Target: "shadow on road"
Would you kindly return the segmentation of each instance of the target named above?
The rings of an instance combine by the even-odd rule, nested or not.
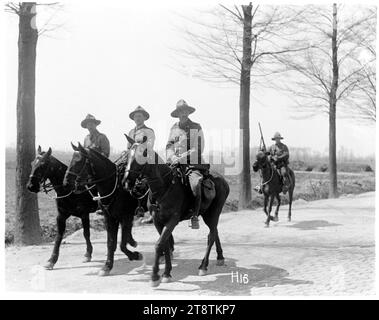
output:
[[[320,228],[328,227],[341,226],[341,224],[329,223],[328,221],[324,220],[313,220],[309,221],[303,221],[296,223],[292,225],[286,226],[290,228],[295,228],[303,230],[317,230]]]
[[[156,291],[178,291],[174,283],[179,283],[191,285],[188,289],[184,290],[181,287],[180,291],[194,292],[199,291],[212,291],[212,294],[221,295],[249,295],[254,294],[253,288],[268,287],[273,287],[279,285],[292,285],[313,284],[313,281],[297,280],[290,277],[288,272],[284,269],[269,265],[263,264],[256,264],[249,267],[237,267],[235,259],[227,259],[225,266],[217,266],[215,261],[211,259],[208,271],[208,275],[202,277],[197,275],[199,266],[201,261],[197,259],[174,259],[173,266],[172,275],[174,282],[168,285],[162,284]],[[151,268],[140,268],[135,270],[139,275],[143,275],[150,278],[151,272]],[[160,265],[160,274],[163,274],[164,265]],[[245,283],[243,279],[248,279]],[[129,280],[135,282],[139,280]]]

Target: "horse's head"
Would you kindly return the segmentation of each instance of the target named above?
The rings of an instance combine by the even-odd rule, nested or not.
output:
[[[71,145],[74,151],[70,164],[65,174],[63,185],[70,186],[73,190],[77,190],[78,186],[86,184],[92,176],[92,170],[91,165],[89,159],[89,151],[87,150],[79,143],[77,147],[71,143]]]
[[[132,138],[125,134],[125,136],[131,146],[128,151],[127,163],[122,181],[123,186],[127,190],[132,190],[137,179],[143,175],[144,168],[148,161],[148,151],[144,143],[146,139],[141,143],[137,143]]]
[[[260,169],[262,169],[266,167],[269,163],[268,158],[268,153],[261,150],[256,155],[256,159],[252,166],[254,171],[255,172],[256,172]]]
[[[49,169],[50,163],[50,158],[52,151],[50,147],[47,152],[43,152],[40,146],[38,148],[36,157],[31,164],[32,168],[31,172],[27,186],[28,190],[37,194],[40,190],[40,186],[47,178],[47,174]]]

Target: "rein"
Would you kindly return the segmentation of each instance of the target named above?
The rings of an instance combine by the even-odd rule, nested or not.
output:
[[[261,186],[263,186],[267,184],[272,181],[272,179],[274,174],[274,170],[271,165],[270,163],[269,166],[271,171],[271,175],[270,179],[264,182],[262,182],[263,181],[262,168],[260,169],[261,179],[262,179],[261,183]]]
[[[114,187],[112,191],[112,192],[107,195],[103,196],[102,197],[98,191],[98,196],[94,196],[90,190],[91,189],[86,186],[88,185],[85,185],[87,190],[91,195],[94,201],[99,201],[103,199],[107,198],[113,195],[117,188],[118,184],[118,176],[116,173],[116,178]],[[112,175],[113,176],[114,172]]]
[[[91,196],[94,202],[95,201],[101,202],[101,200],[104,199],[108,198],[113,195],[117,188],[118,184],[118,180],[119,178],[117,172],[117,167],[114,172],[107,176],[96,180],[92,180],[88,179],[84,182],[80,183],[79,181],[76,181],[79,186],[84,186]],[[99,192],[95,196],[91,191],[91,189],[96,186],[95,185],[99,183],[107,180],[113,177],[114,175],[116,176],[114,188],[113,188],[112,192],[104,196],[101,196]],[[67,171],[67,173],[71,174],[77,177],[76,178],[76,179],[81,178],[81,176],[87,165],[89,163],[92,173],[94,173],[93,170],[94,170],[91,163],[87,158],[86,161],[79,174],[75,173],[76,172]],[[87,187],[90,182],[92,185],[91,187]]]
[[[49,160],[47,164],[46,168],[43,174],[39,177],[33,176],[35,175],[30,175],[30,178],[35,178],[39,180],[40,186],[42,182],[42,188],[44,193],[50,198],[54,200],[65,198],[71,195],[73,191],[71,190],[68,194],[61,196],[52,196],[48,193],[54,190],[57,195],[55,188],[62,187],[64,186],[62,185],[53,185],[51,182],[47,183],[46,182],[47,179],[46,175],[50,167],[51,161]]]

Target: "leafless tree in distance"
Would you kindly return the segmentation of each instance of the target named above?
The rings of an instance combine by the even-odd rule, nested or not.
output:
[[[250,150],[250,91],[267,85],[267,77],[283,71],[283,69],[275,57],[288,52],[297,52],[305,49],[297,40],[293,41],[296,30],[296,23],[302,12],[292,7],[261,6],[246,5],[229,7],[222,5],[215,7],[208,11],[202,12],[203,18],[185,18],[190,25],[181,30],[187,45],[175,51],[184,59],[179,62],[179,71],[212,83],[239,86],[240,90],[239,109],[240,120],[239,125],[242,134],[240,145],[240,159],[242,159],[242,171],[240,177],[240,187],[239,208],[245,208],[251,203]]]
[[[359,63],[358,57],[366,43],[371,31],[362,27],[371,21],[376,13],[365,10],[352,10],[347,6],[339,6],[334,4],[330,6],[307,6],[307,10],[302,15],[303,20],[299,25],[299,33],[296,37],[310,43],[309,48],[301,53],[294,54],[288,53],[275,58],[284,65],[288,72],[276,78],[275,87],[279,87],[288,92],[295,102],[296,110],[307,117],[322,113],[328,114],[329,120],[329,173],[330,177],[329,198],[337,197],[336,123],[337,109],[341,115],[351,115],[352,107],[362,105],[365,90],[375,90],[375,78],[372,72],[367,70],[367,64]],[[371,78],[364,78],[369,72]],[[372,98],[372,92],[367,96]],[[360,32],[361,36],[357,36]]]

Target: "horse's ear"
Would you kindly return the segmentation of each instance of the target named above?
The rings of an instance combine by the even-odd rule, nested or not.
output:
[[[71,142],[72,149],[75,151],[79,151],[79,148],[77,147]]]
[[[40,145],[39,145],[37,150],[38,154],[41,154],[42,153],[42,149]]]
[[[130,137],[126,134],[124,134],[128,142],[132,145],[135,143],[135,140]]]
[[[46,154],[47,157],[50,157],[52,153],[52,150],[50,146]]]
[[[87,150],[82,146],[80,142],[78,142],[78,149],[80,153],[87,156],[88,154]]]

